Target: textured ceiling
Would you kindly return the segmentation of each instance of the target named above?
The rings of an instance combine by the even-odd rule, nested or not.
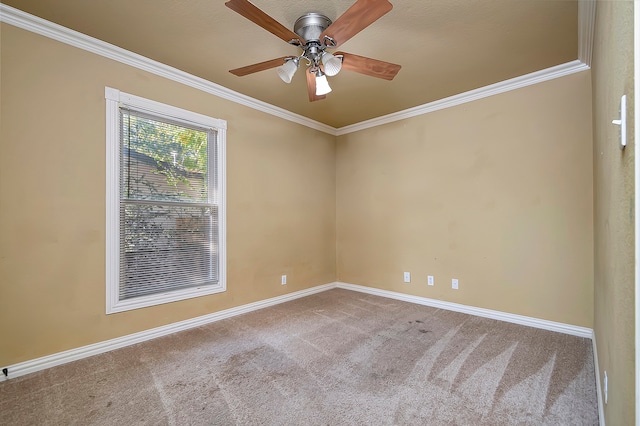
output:
[[[282,83],[273,69],[242,77],[231,75],[228,70],[279,57],[299,54],[299,49],[286,43],[224,6],[223,0],[2,0],[8,5],[179,69],[260,100],[335,127],[340,127],[423,104],[511,78],[578,59],[578,1],[515,0],[392,0],[393,10],[341,46],[339,50],[399,64],[403,67],[392,82],[344,70],[328,80],[333,90],[324,100],[309,103],[304,74],[299,70],[291,84]],[[290,29],[299,16],[311,11],[323,13],[334,21],[356,0],[250,0],[255,5]]]

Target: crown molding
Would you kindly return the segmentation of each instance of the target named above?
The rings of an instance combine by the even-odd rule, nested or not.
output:
[[[590,69],[587,65],[578,60],[570,62],[483,87],[405,110],[375,118],[351,125],[339,128],[336,133],[338,136],[378,126],[448,108],[520,88],[569,75]]]
[[[476,89],[446,98],[397,112],[339,128],[336,128],[239,93],[217,84],[94,38],[0,3],[0,21],[93,53],[154,74],[251,108],[335,136],[339,136],[448,108],[571,74],[589,69],[593,42],[593,30],[595,18],[595,0],[579,0],[578,6],[579,42],[579,60],[570,62]]]
[[[578,59],[589,67],[591,66],[592,55],[594,39],[595,15],[596,11],[596,0],[578,0]]]
[[[11,25],[58,41],[113,60],[194,88],[216,96],[316,130],[335,135],[335,128],[284,109],[250,97],[175,68],[134,53],[97,39],[0,3],[0,21]]]

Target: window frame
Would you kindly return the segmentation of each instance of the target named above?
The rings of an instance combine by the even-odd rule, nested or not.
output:
[[[110,314],[208,295],[226,291],[226,121],[214,118],[123,92],[109,87],[105,87],[106,111],[106,313]],[[216,139],[216,164],[208,166],[215,169],[217,181],[218,237],[218,284],[208,285],[174,290],[122,300],[119,299],[120,257],[120,140],[120,107],[124,107],[170,119],[170,120],[212,129]]]

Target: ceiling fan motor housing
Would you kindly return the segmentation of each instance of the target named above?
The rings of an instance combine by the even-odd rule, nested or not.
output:
[[[320,42],[320,36],[324,30],[330,26],[332,22],[329,18],[319,13],[312,12],[304,15],[297,19],[294,25],[294,32],[307,42],[314,41]]]

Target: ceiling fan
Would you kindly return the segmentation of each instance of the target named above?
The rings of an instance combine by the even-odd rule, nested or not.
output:
[[[301,62],[306,61],[307,70],[306,75],[309,99],[311,102],[326,98],[326,94],[332,91],[325,76],[335,76],[342,68],[382,79],[392,80],[400,69],[400,65],[343,52],[328,53],[325,49],[335,49],[394,8],[388,0],[358,0],[334,22],[320,13],[307,13],[296,20],[293,31],[288,29],[247,0],[229,0],[224,4],[228,7],[286,42],[301,48],[303,52],[298,56],[288,56],[270,60],[231,70],[232,75],[242,76],[277,67],[277,73],[285,83],[290,83]]]

